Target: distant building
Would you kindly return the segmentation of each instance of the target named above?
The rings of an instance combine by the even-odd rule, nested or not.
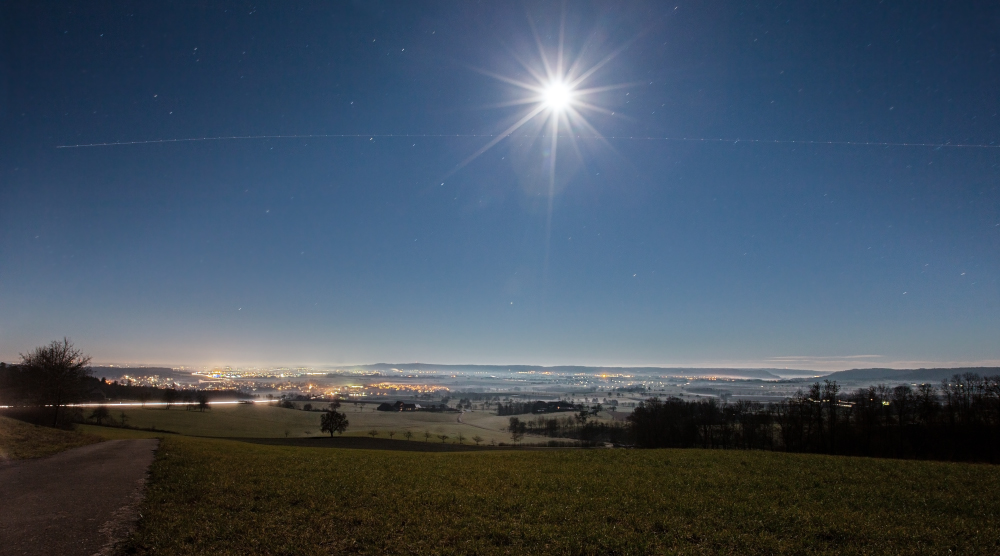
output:
[[[98,388],[95,388],[87,394],[88,399],[92,401],[104,401],[109,399],[105,392]]]
[[[389,404],[388,402],[381,403],[376,409],[379,411],[417,411],[423,409],[420,404],[412,403],[405,403],[401,401],[397,401],[393,404]]]

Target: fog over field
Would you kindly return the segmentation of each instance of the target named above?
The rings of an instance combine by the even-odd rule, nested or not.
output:
[[[287,367],[258,368],[254,367],[193,368],[94,366],[94,376],[131,383],[188,388],[233,389],[261,398],[279,398],[284,396],[339,397],[349,400],[427,400],[476,394],[524,400],[567,400],[581,402],[621,398],[620,411],[629,411],[635,404],[650,397],[683,397],[698,399],[777,401],[794,395],[816,382],[831,380],[848,389],[878,384],[936,384],[957,374],[973,372],[986,376],[1000,372],[996,367],[918,369],[855,369],[833,372],[771,368],[616,367],[502,365],[439,365],[423,363],[396,364],[381,363],[329,368]]]

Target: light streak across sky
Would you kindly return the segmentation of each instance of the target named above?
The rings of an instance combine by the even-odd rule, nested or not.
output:
[[[627,141],[648,141],[706,143],[757,144],[778,144],[832,146],[875,147],[940,148],[1000,149],[1000,143],[977,143],[869,141],[830,140],[762,139],[690,137],[605,135],[559,134],[555,137],[582,140]],[[541,139],[552,138],[550,134],[530,135],[508,133],[506,134],[325,134],[219,136],[104,142],[56,145],[56,149],[68,149],[182,143],[210,142],[238,140],[322,139],[353,138],[508,138],[522,138]]]

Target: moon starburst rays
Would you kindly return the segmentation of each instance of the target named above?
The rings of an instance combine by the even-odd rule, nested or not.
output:
[[[467,165],[504,139],[516,134],[518,130],[538,119],[536,129],[545,130],[551,137],[551,143],[544,146],[550,152],[548,161],[549,193],[554,194],[556,153],[559,147],[559,138],[575,131],[584,131],[598,136],[597,130],[587,120],[585,112],[616,116],[617,114],[598,105],[593,97],[606,92],[633,86],[633,83],[603,84],[586,85],[598,72],[625,49],[621,47],[592,65],[584,65],[582,54],[570,59],[564,45],[565,29],[561,26],[554,56],[546,54],[546,48],[532,25],[539,56],[533,61],[529,61],[511,49],[507,49],[513,59],[523,70],[525,75],[518,78],[479,68],[470,68],[477,72],[513,87],[522,93],[508,100],[489,105],[490,109],[525,106],[523,114],[511,119],[516,121],[459,164],[449,175]],[[579,146],[574,144],[573,151],[580,155]]]

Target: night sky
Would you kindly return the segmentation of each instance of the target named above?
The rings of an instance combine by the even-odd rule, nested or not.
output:
[[[326,365],[391,362],[751,366],[829,369],[998,363],[1000,352],[1000,150],[1000,55],[1000,7],[994,2],[576,2],[456,2],[164,2],[4,2],[0,15],[0,358],[9,363],[38,345],[67,336],[98,362],[207,365]],[[553,169],[549,107],[475,158],[491,138],[537,107],[516,84],[544,74],[543,56],[554,68],[560,43],[576,74],[598,65],[561,119]],[[70,148],[63,145],[232,136],[321,135],[346,136],[218,140]],[[964,147],[868,145],[864,142],[980,145]]]

